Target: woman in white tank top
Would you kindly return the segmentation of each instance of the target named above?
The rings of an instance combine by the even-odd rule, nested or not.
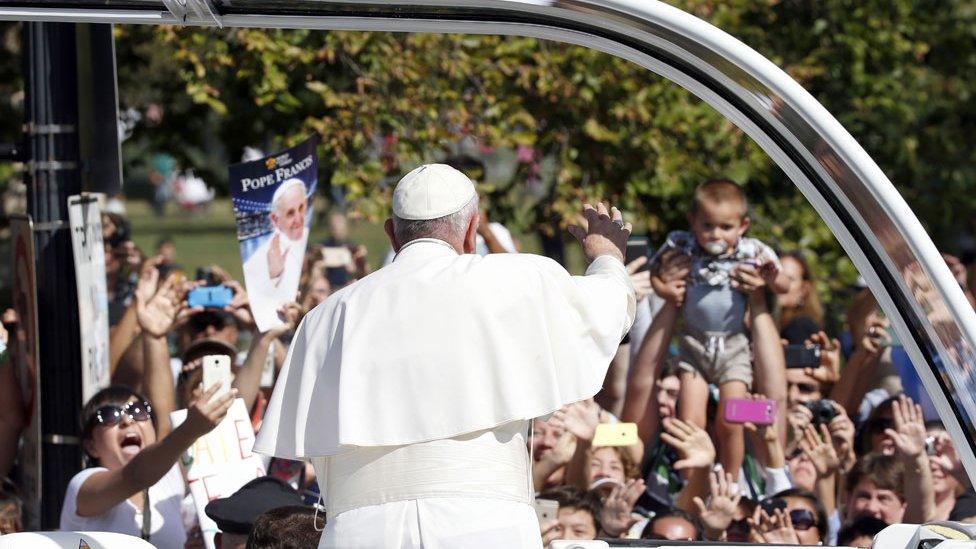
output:
[[[197,402],[189,408],[187,420],[158,442],[151,406],[142,395],[122,386],[112,386],[96,393],[85,406],[81,417],[83,421],[82,443],[86,454],[99,465],[85,469],[73,477],[67,489],[61,514],[60,529],[76,531],[107,531],[142,537],[158,547],[183,547],[186,537],[180,511],[186,485],[177,463],[181,455],[200,437],[211,431],[224,417],[236,394],[236,389],[210,401],[218,386],[203,394]],[[144,513],[148,503],[150,513]]]

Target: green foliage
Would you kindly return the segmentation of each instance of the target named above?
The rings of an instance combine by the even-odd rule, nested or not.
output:
[[[122,98],[137,106],[148,100],[164,102],[169,110],[167,131],[145,131],[137,140],[147,150],[163,148],[208,172],[212,181],[226,176],[223,166],[249,144],[275,149],[314,131],[321,136],[322,186],[341,187],[359,213],[374,220],[388,213],[389,183],[405,168],[452,151],[460,140],[496,150],[532,147],[534,161],[520,163],[513,178],[487,184],[492,215],[523,231],[550,231],[571,221],[580,199],[608,198],[632,213],[657,242],[667,230],[683,227],[687,202],[694,185],[710,177],[725,176],[744,184],[753,207],[754,235],[782,248],[808,250],[823,294],[833,296],[857,275],[818,215],[765,154],[736,127],[686,91],[626,61],[583,48],[521,37],[236,29],[213,30],[144,27],[120,30],[119,47],[130,63],[120,66],[120,79],[144,91]],[[968,133],[976,114],[970,91],[976,79],[976,8],[963,0],[884,1],[680,0],[677,5],[719,26],[774,60],[816,96],[854,134],[898,186],[937,240],[954,246],[950,239],[976,228],[976,200],[972,192],[976,164]]]
[[[20,24],[11,22],[0,22],[0,142],[15,143],[20,139],[23,120],[23,79],[21,73],[21,62]],[[6,189],[10,180],[14,175],[14,166],[10,163],[0,161],[0,194]],[[0,225],[6,226],[6,220],[0,220]]]

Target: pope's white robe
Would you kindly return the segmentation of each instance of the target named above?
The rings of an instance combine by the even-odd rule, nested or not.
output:
[[[290,242],[283,236],[279,239],[282,251],[286,250],[284,267],[280,276],[272,280],[269,272],[268,255],[275,232],[257,247],[243,264],[243,272],[251,310],[259,331],[264,332],[282,323],[276,312],[280,306],[288,302],[297,301],[297,295],[306,248],[308,233],[307,227],[298,241]]]
[[[488,506],[498,528],[527,533],[529,542],[513,542],[508,547],[538,546],[538,525],[529,504],[531,494],[522,428],[526,421],[597,394],[620,341],[634,320],[635,294],[622,262],[607,255],[595,259],[583,277],[574,277],[549,258],[526,254],[459,255],[444,242],[423,238],[405,245],[392,264],[337,292],[305,316],[297,330],[255,444],[255,451],[286,458],[314,458],[321,485],[343,494],[326,494],[327,507],[334,507],[321,547],[390,546],[390,538],[403,533],[402,547],[440,547],[467,536],[491,538],[483,527]],[[458,455],[461,468],[446,467],[441,475],[484,480],[479,468],[464,457],[474,440],[483,445],[480,452],[525,463],[525,471],[509,476],[506,468],[493,489],[476,482],[441,483],[417,482],[407,491],[390,471],[403,473],[413,460]],[[438,517],[435,503],[454,499],[458,516]],[[357,479],[354,474],[356,459],[371,473]],[[497,542],[478,545],[465,542],[457,547],[498,547]],[[418,546],[409,541],[418,530],[425,535]],[[383,483],[376,496],[357,497]],[[335,468],[346,470],[336,479]],[[511,453],[517,443],[520,454]]]

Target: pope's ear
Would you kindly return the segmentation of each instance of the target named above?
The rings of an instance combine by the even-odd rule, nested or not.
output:
[[[398,253],[401,245],[397,241],[394,229],[394,223],[392,218],[388,218],[384,224],[384,229],[387,235],[395,254]]]
[[[479,214],[472,216],[464,236],[463,249],[464,253],[475,253],[476,249],[476,240],[480,218]]]

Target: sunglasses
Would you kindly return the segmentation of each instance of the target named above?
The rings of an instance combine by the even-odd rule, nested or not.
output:
[[[101,407],[96,410],[88,422],[111,427],[120,424],[124,414],[128,415],[131,420],[139,422],[145,421],[150,419],[152,410],[150,404],[144,401],[140,402],[129,402],[123,406],[113,405],[106,405]]]
[[[794,509],[789,512],[790,519],[795,530],[805,531],[817,526],[817,519],[811,511],[807,509]]]

